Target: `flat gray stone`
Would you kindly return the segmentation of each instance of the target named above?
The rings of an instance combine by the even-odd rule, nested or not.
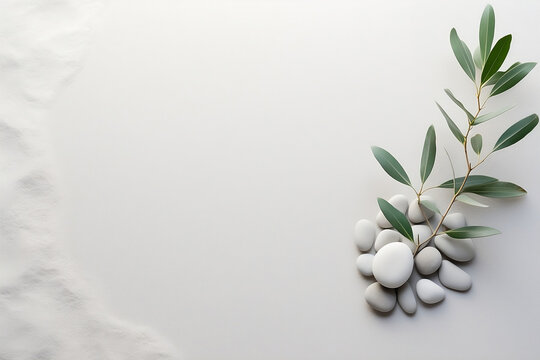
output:
[[[395,290],[386,288],[379,284],[380,283],[375,282],[367,287],[365,293],[365,299],[368,304],[374,309],[380,312],[389,312],[395,307],[397,299]]]
[[[424,275],[428,275],[432,274],[440,268],[442,260],[442,256],[440,252],[434,247],[430,246],[425,248],[418,253],[415,258],[415,262],[416,268],[420,274]]]
[[[439,279],[442,285],[450,289],[461,291],[466,291],[470,289],[472,285],[472,279],[470,275],[460,268],[451,262],[447,260],[443,260],[441,267],[439,271]]]
[[[360,273],[365,276],[372,276],[373,274],[372,270],[372,266],[374,255],[370,254],[362,254],[357,258],[356,265]]]
[[[356,223],[354,233],[355,242],[357,246],[360,251],[369,251],[373,245],[376,237],[376,230],[377,232],[376,225],[371,221],[366,219],[362,219]]]
[[[445,293],[444,289],[432,281],[428,279],[420,279],[417,283],[416,288],[417,294],[421,301],[427,304],[434,304],[442,301],[445,297]]]
[[[407,314],[414,314],[417,309],[417,304],[415,296],[412,288],[408,282],[404,283],[397,291],[397,299],[400,306]]]
[[[383,246],[393,242],[397,242],[401,240],[402,237],[400,233],[395,230],[387,229],[383,229],[377,236],[375,241],[374,246],[375,251],[379,251]]]

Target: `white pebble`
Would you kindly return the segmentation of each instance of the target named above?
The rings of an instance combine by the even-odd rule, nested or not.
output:
[[[401,286],[397,291],[397,299],[400,306],[407,314],[414,314],[417,309],[417,304],[414,293],[410,284],[407,282]]]
[[[409,278],[412,272],[414,262],[412,254],[408,246],[401,242],[396,242],[385,245],[375,254],[372,267],[373,271],[373,275],[380,284],[388,288],[397,288],[404,284]]]
[[[366,219],[362,219],[356,223],[355,228],[355,242],[357,246],[360,251],[369,251],[373,245],[376,235],[376,228],[375,224],[371,221]]]
[[[401,235],[398,231],[388,229],[384,229],[377,235],[374,246],[375,251],[379,251],[383,246],[393,242],[397,242],[401,240]]]
[[[440,235],[436,237],[434,242],[436,246],[443,254],[452,259],[458,261],[462,262],[469,261],[473,259],[475,255],[475,247],[473,241],[470,239],[455,239],[450,237],[446,235]]]
[[[389,312],[395,307],[396,303],[396,295],[395,290],[386,288],[375,282],[367,287],[365,293],[365,299],[368,304],[374,309],[380,312]]]
[[[472,279],[470,275],[448,260],[444,260],[439,271],[439,279],[442,285],[448,288],[455,290],[462,291],[466,291],[470,289],[472,285]]]
[[[443,221],[443,224],[446,228],[451,229],[455,229],[467,226],[467,223],[465,217],[462,213],[452,213],[447,215]]]
[[[416,285],[416,289],[418,297],[426,304],[434,304],[444,300],[445,296],[444,289],[432,281],[428,279],[420,279]]]
[[[374,255],[370,254],[362,254],[357,258],[356,265],[360,273],[365,276],[372,276],[373,274],[372,270],[372,266]]]
[[[442,256],[440,252],[434,247],[430,246],[425,248],[418,253],[415,258],[415,262],[416,268],[420,274],[425,275],[429,275],[433,273],[438,270],[441,265],[442,260]]]
[[[409,204],[408,211],[408,216],[410,221],[414,223],[419,223],[423,222],[427,219],[431,218],[434,214],[434,212],[426,207],[422,205],[422,207],[424,214],[422,212],[418,203],[418,201],[415,197]],[[434,201],[430,196],[425,195],[421,196],[421,200],[428,200],[432,202]],[[424,216],[425,213],[425,218]]]
[[[387,201],[405,215],[408,208],[408,200],[406,196],[401,194],[398,194],[391,197],[391,198]],[[390,223],[385,217],[381,211],[379,211],[376,217],[376,224],[383,229],[393,227]]]

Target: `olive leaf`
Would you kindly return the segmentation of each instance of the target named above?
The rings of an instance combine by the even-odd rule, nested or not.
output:
[[[492,151],[497,151],[512,145],[516,143],[526,136],[530,132],[535,128],[539,121],[537,114],[532,114],[517,122],[510,127],[500,136],[495,145]]]
[[[481,70],[483,67],[483,61],[481,57],[480,48],[478,47],[474,50],[473,55],[473,61],[477,68]]]
[[[500,68],[504,62],[509,51],[512,38],[512,35],[509,34],[498,40],[497,42],[491,51],[485,63],[481,76],[481,83],[483,84],[493,76]]]
[[[407,174],[399,162],[387,151],[382,148],[376,146],[372,146],[372,151],[376,159],[385,171],[393,178],[399,182],[407,185],[412,186],[409,178]]]
[[[494,85],[500,78],[506,72],[520,64],[522,64],[519,62],[517,62],[513,64],[505,71],[498,71],[483,85],[485,86]]]
[[[475,66],[473,61],[471,53],[467,46],[459,37],[455,29],[453,28],[450,33],[450,41],[452,49],[457,60],[460,65],[470,79],[474,82],[476,74]]]
[[[474,117],[466,108],[463,104],[463,103],[458,100],[449,89],[444,89],[445,92],[453,102],[465,112],[469,121],[469,123],[473,123],[474,121]]]
[[[385,217],[396,230],[408,239],[414,243],[413,233],[411,225],[405,215],[402,213],[387,201],[379,197],[377,200],[380,209]]]
[[[488,207],[488,205],[482,203],[465,194],[461,194],[456,197],[457,202],[458,201],[472,206],[483,207]]]
[[[482,226],[468,226],[460,228],[445,231],[445,234],[453,238],[458,239],[463,239],[485,237],[500,234],[499,230],[490,227]]]
[[[494,11],[491,5],[487,5],[484,10],[481,19],[479,33],[480,52],[483,63],[485,63],[490,53],[491,47],[493,41],[495,24],[495,18]]]
[[[493,198],[508,198],[524,196],[527,193],[525,189],[515,184],[508,182],[496,181],[487,183],[472,185],[466,185],[462,192],[469,193],[473,193],[481,196]]]
[[[492,119],[500,115],[513,108],[515,106],[511,105],[513,106],[508,106],[493,112],[482,115],[476,118],[473,124],[471,125],[477,125],[484,122]]]
[[[432,171],[435,160],[436,154],[436,136],[435,131],[433,125],[431,125],[426,133],[424,145],[421,160],[420,173],[422,184],[426,181]]]
[[[428,209],[435,213],[441,214],[441,212],[435,203],[432,201],[424,199],[420,199],[420,204],[424,206]]]
[[[446,122],[447,122],[448,126],[453,134],[460,143],[464,143],[464,136],[463,134],[457,126],[445,111],[438,103],[436,103],[439,109],[445,118]]]
[[[481,134],[477,134],[471,138],[471,145],[474,151],[479,155],[480,155],[482,148],[482,138]]]
[[[506,91],[514,86],[519,82],[535,67],[536,63],[532,62],[517,64],[514,68],[510,69],[503,74],[498,80],[493,87],[491,91],[490,96],[494,96]]]
[[[481,175],[470,175],[467,179],[466,186],[472,186],[481,185],[498,181],[498,179],[489,176]],[[446,181],[438,186],[440,188],[454,188],[454,179]],[[455,190],[459,189],[464,180],[464,177],[460,177],[455,179]]]

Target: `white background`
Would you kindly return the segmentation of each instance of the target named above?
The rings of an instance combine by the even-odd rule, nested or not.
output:
[[[105,10],[82,71],[55,104],[49,122],[61,172],[65,213],[65,247],[83,275],[114,313],[157,330],[181,349],[187,359],[473,359],[538,359],[537,335],[540,328],[538,256],[540,245],[536,229],[540,207],[538,129],[520,144],[496,154],[480,171],[525,186],[530,195],[516,201],[489,201],[490,209],[461,208],[471,216],[471,223],[495,226],[504,234],[477,241],[478,257],[465,268],[473,276],[474,286],[468,293],[447,292],[447,299],[437,307],[420,306],[415,317],[408,317],[398,308],[388,317],[371,312],[362,295],[370,281],[358,275],[354,263],[358,253],[352,242],[352,229],[358,218],[374,218],[377,210],[376,197],[411,192],[387,176],[372,157],[370,146],[376,144],[394,152],[416,183],[424,134],[430,123],[436,126],[439,150],[432,185],[452,175],[442,146],[446,146],[463,172],[460,149],[433,102],[438,100],[463,128],[465,120],[442,92],[447,86],[472,109],[474,89],[452,55],[447,35],[453,26],[473,49],[484,1],[167,1],[112,0]],[[493,1],[497,20],[496,39],[510,32],[515,36],[507,63],[540,60],[538,17],[540,4],[532,1]],[[487,148],[508,125],[539,110],[540,76],[537,68],[520,85],[489,102],[488,110],[516,103],[516,108],[481,128]],[[448,193],[434,192],[443,207]]]

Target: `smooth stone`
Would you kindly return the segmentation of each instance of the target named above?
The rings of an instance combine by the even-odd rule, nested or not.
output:
[[[425,221],[433,216],[434,212],[422,205],[422,210],[423,208],[426,218],[422,213],[421,209],[416,198],[409,203],[408,212],[408,217],[411,222],[416,223],[420,223]],[[435,201],[429,196],[425,195],[420,197],[423,200]]]
[[[417,294],[421,301],[427,304],[434,304],[444,300],[445,296],[445,290],[432,281],[428,279],[421,279],[416,283],[416,288]]]
[[[386,229],[384,229],[377,235],[374,246],[375,251],[379,251],[383,246],[393,242],[397,242],[401,240],[402,237],[400,233],[394,230]]]
[[[408,204],[409,202],[406,196],[401,194],[398,194],[391,197],[391,198],[387,201],[401,212],[405,214],[408,208]],[[380,210],[376,217],[376,224],[380,227],[384,229],[393,227]]]
[[[375,224],[371,221],[366,219],[362,219],[356,223],[354,232],[355,236],[355,242],[357,246],[360,251],[369,251],[373,245],[376,237],[376,228]]]
[[[443,254],[452,259],[458,261],[462,262],[469,261],[473,259],[475,255],[475,247],[473,241],[470,239],[454,239],[446,235],[440,235],[436,236],[434,241],[435,245]]]
[[[414,243],[408,239],[404,237],[401,238],[401,241],[409,247],[412,253],[416,252],[416,248],[418,243],[422,243],[430,237],[432,233],[431,228],[427,225],[419,224],[417,225],[412,225]],[[427,246],[429,242],[425,242],[419,249],[422,249]]]
[[[439,271],[439,279],[442,285],[450,289],[461,291],[466,291],[470,289],[472,285],[472,279],[470,275],[460,268],[448,260],[444,260]]]
[[[442,256],[440,252],[434,247],[430,246],[425,248],[418,253],[415,258],[415,262],[416,268],[420,274],[424,275],[428,275],[432,274],[440,268],[442,260]]]
[[[401,308],[408,314],[414,314],[417,309],[417,304],[414,293],[412,288],[408,282],[404,283],[397,291],[397,300]]]
[[[356,265],[360,273],[365,276],[372,276],[373,274],[372,270],[372,266],[374,255],[370,254],[362,254],[357,258]]]
[[[368,304],[374,309],[380,312],[388,312],[392,310],[396,304],[396,295],[395,290],[386,288],[375,282],[367,287],[365,293],[365,299]]]
[[[465,216],[461,213],[452,213],[447,215],[443,221],[443,224],[446,228],[451,229],[455,229],[467,226],[467,224]]]
[[[409,278],[412,272],[414,262],[412,254],[408,246],[401,242],[394,242],[384,246],[375,254],[372,267],[373,271],[373,275],[378,282],[385,287],[390,288],[397,288],[404,284]]]

